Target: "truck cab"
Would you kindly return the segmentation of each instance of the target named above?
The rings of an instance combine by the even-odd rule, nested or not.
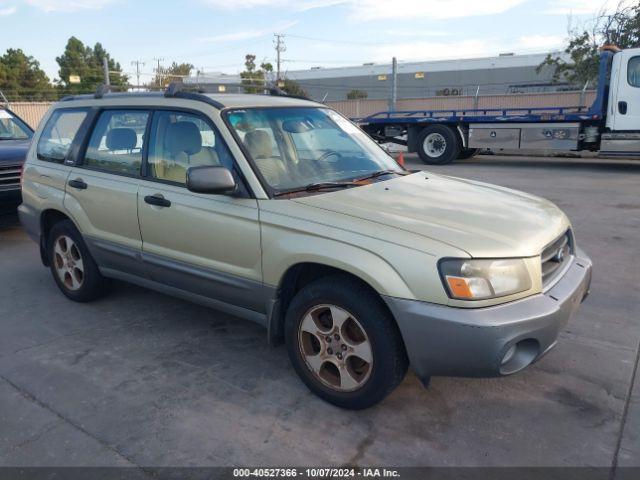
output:
[[[621,50],[615,54],[612,61],[608,108],[606,119],[606,128],[612,132],[623,132],[640,131],[640,48]]]

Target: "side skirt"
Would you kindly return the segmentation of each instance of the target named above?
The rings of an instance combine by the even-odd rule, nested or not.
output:
[[[106,277],[123,281],[163,293],[224,312],[235,316],[249,320],[265,327],[269,326],[267,315],[258,312],[210,298],[153,281],[149,279],[130,274],[117,270],[101,267],[99,272]]]

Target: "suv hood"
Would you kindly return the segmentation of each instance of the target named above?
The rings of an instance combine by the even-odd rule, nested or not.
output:
[[[310,206],[342,214],[420,235],[450,245],[467,252],[471,257],[525,257],[539,255],[543,248],[566,231],[570,225],[566,215],[551,202],[529,194],[493,185],[422,172],[368,185],[312,196],[297,198],[292,201]]]
[[[30,140],[0,140],[0,164],[9,165],[20,164],[24,162],[30,144]]]

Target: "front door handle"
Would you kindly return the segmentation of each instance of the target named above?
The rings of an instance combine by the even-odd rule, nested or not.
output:
[[[163,207],[169,207],[171,206],[171,202],[163,197],[161,194],[155,194],[153,195],[149,195],[144,197],[144,201],[148,204]]]
[[[81,190],[87,189],[88,187],[87,183],[86,183],[81,179],[77,178],[79,179],[70,180],[68,181],[68,185],[74,188]]]
[[[618,109],[620,114],[626,114],[627,112],[627,102],[625,101],[619,101],[618,104]]]

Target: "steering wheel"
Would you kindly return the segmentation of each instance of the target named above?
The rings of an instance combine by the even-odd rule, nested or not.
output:
[[[322,161],[327,159],[333,156],[337,157],[338,159],[343,157],[344,156],[340,153],[334,150],[327,150],[321,155],[317,159],[317,161]]]

